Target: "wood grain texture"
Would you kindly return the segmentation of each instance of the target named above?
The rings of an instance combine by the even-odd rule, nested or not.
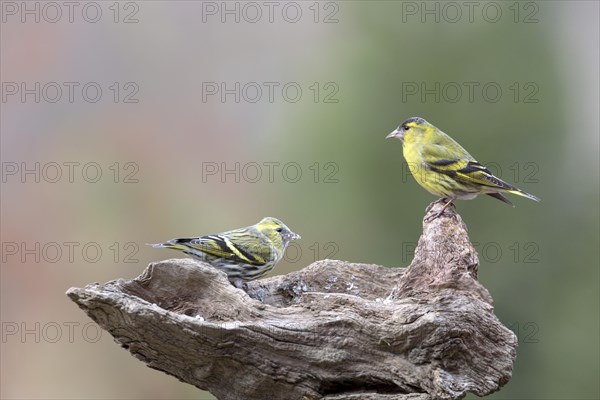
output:
[[[174,259],[150,264],[140,276],[132,280],[119,280],[69,289],[67,295],[131,354],[148,365],[213,394],[220,399],[329,399],[401,399],[405,400],[458,399],[470,392],[483,396],[498,390],[510,379],[516,354],[517,337],[494,316],[491,295],[476,279],[478,259],[461,218],[450,208],[439,218],[427,223],[427,216],[438,211],[441,205],[433,204],[426,216],[413,261],[406,269],[331,260],[318,261],[297,272],[251,282],[242,290],[231,285],[224,274],[207,264],[188,259]]]

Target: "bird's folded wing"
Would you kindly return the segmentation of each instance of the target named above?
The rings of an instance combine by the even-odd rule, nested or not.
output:
[[[466,167],[469,162],[474,160],[469,158],[468,154],[464,155],[453,151],[447,147],[433,144],[425,146],[421,149],[421,154],[425,167],[434,171],[448,175],[452,177],[456,177],[458,171]]]
[[[270,248],[255,238],[247,238],[241,235],[229,234],[231,235],[210,235],[194,239],[188,243],[188,246],[196,249],[213,256],[233,261],[255,265],[264,265],[270,253]]]
[[[475,161],[469,161],[463,169],[457,171],[457,178],[463,181],[472,183],[493,188],[497,188],[507,190],[517,190],[516,188],[496,177],[485,167]]]
[[[429,169],[450,176],[459,181],[467,183],[508,190],[516,190],[516,188],[496,177],[485,167],[471,157],[468,153],[462,154],[458,157],[454,154],[452,150],[443,146],[435,145],[430,145],[425,148],[422,153],[424,162]]]

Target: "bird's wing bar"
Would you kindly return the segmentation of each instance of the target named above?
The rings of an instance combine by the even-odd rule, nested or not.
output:
[[[466,182],[473,183],[489,187],[507,190],[516,190],[518,189],[494,176],[486,167],[475,161],[469,161],[465,167],[456,171],[457,173],[456,178]]]
[[[446,147],[434,144],[426,146],[421,150],[421,154],[426,167],[437,172],[443,173],[447,175],[454,176],[456,171],[465,168],[470,160],[466,158],[457,158],[456,155],[448,151]]]
[[[435,145],[426,146],[426,150],[423,154],[423,159],[427,167],[432,170],[449,176],[459,181],[495,188],[507,190],[517,190],[516,188],[496,177],[484,166],[472,159],[464,158],[449,158],[448,150],[441,146]]]
[[[226,237],[227,242],[236,253],[240,257],[247,259],[247,263],[255,265],[265,265],[270,258],[271,254],[271,247],[253,234],[249,234],[248,229],[237,231],[231,231]]]
[[[256,265],[262,265],[265,263],[263,259],[255,256],[247,249],[240,245],[233,242],[224,235],[210,235],[192,239],[183,239],[188,241],[181,243],[210,255],[238,262]]]

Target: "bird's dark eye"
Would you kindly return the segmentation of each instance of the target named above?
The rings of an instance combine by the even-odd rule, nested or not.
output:
[[[279,227],[281,228],[277,228],[276,231],[280,233],[283,231],[283,228]]]
[[[405,126],[404,124],[403,129],[406,131],[410,129],[410,126],[406,125]]]

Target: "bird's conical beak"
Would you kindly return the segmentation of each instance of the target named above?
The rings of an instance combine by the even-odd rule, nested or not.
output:
[[[403,140],[403,132],[399,129],[401,128],[398,128],[396,129],[386,136],[386,139],[391,138],[397,138],[401,140]]]
[[[301,236],[300,235],[293,232],[291,232],[289,236],[290,240],[296,240],[301,239]]]

